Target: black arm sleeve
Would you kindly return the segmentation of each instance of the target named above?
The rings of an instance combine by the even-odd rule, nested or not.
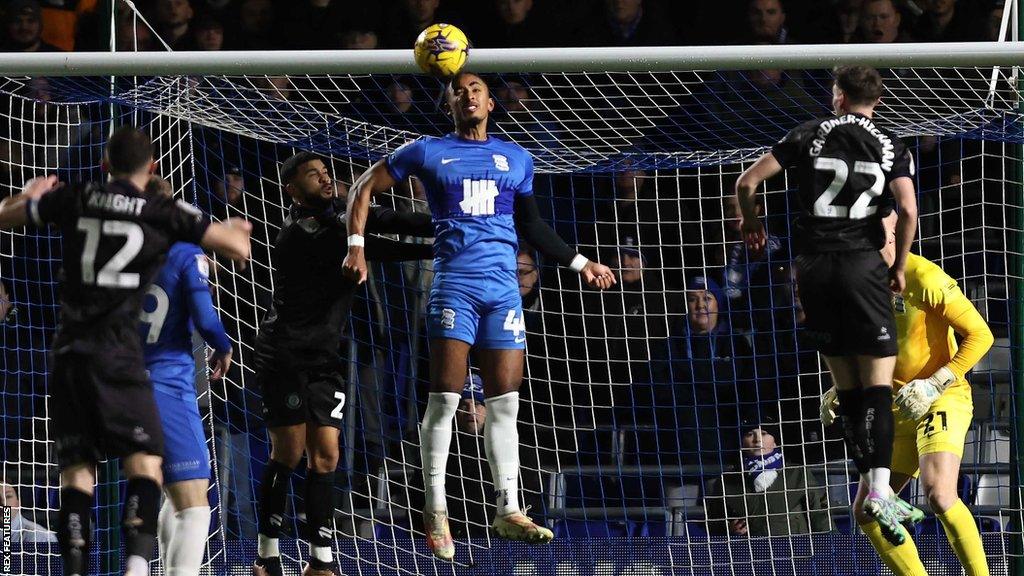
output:
[[[367,260],[385,262],[419,260],[432,259],[432,244],[417,244],[400,242],[375,236],[366,236],[365,241],[365,256]]]
[[[514,218],[519,234],[546,257],[552,259],[562,266],[568,266],[576,255],[576,251],[566,244],[550,226],[540,218],[539,210],[533,195],[517,195],[514,206]]]
[[[366,225],[366,232],[385,234],[400,234],[426,238],[433,237],[434,233],[431,216],[427,214],[408,212],[400,212],[380,206],[375,206],[370,209]]]

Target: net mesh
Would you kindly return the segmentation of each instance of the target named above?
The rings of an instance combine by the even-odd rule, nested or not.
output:
[[[521,266],[529,354],[520,417],[523,502],[556,532],[556,544],[539,550],[498,541],[486,531],[494,510],[481,437],[458,415],[447,484],[457,553],[455,565],[435,563],[421,540],[419,513],[423,503],[416,426],[426,398],[427,350],[421,325],[430,263],[376,264],[352,314],[335,545],[345,574],[650,574],[877,573],[879,562],[848,516],[855,474],[838,434],[818,422],[818,397],[830,384],[822,362],[800,340],[801,311],[793,288],[789,228],[793,182],[783,176],[768,182],[764,206],[772,242],[767,259],[749,263],[739,246],[731,189],[745,166],[799,122],[827,113],[830,99],[827,71],[786,71],[500,75],[488,78],[498,102],[491,131],[525,146],[536,158],[536,193],[546,220],[582,253],[617,266],[621,289],[602,294],[582,289],[579,279],[526,251],[539,267]],[[215,472],[210,494],[216,517],[207,545],[208,573],[246,574],[255,551],[254,498],[269,449],[253,372],[253,341],[274,289],[272,246],[291,202],[282,195],[277,165],[299,148],[329,156],[333,175],[345,187],[373,161],[413,137],[446,133],[451,125],[439,103],[443,85],[424,76],[344,75],[283,77],[5,78],[0,83],[6,106],[0,108],[0,187],[13,194],[29,176],[56,171],[64,181],[100,178],[101,147],[112,123],[131,122],[150,131],[160,152],[159,169],[180,196],[218,219],[241,214],[253,222],[253,259],[244,271],[222,261],[215,267],[215,301],[235,346],[236,367],[222,383],[197,382]],[[922,225],[914,250],[942,266],[958,282],[993,327],[997,343],[971,376],[975,408],[960,478],[960,495],[979,519],[993,574],[1006,574],[1021,537],[1020,484],[1013,472],[1019,439],[1015,367],[1021,219],[1020,120],[1014,68],[944,68],[888,70],[879,121],[907,140],[915,155]],[[1,475],[21,496],[21,516],[44,526],[55,526],[58,479],[47,416],[47,343],[56,325],[59,236],[32,229],[0,233],[0,275],[17,313],[5,324]],[[777,437],[785,457],[787,505],[759,513],[765,499],[736,490],[742,429],[760,422]],[[109,464],[98,492],[96,574],[119,572],[120,486]],[[701,348],[688,300],[699,276],[719,283],[716,348]],[[4,574],[59,573],[59,559],[54,545],[15,541]],[[937,521],[930,516],[916,540],[930,574],[960,574]],[[421,184],[405,181],[380,200],[401,210],[426,211]],[[302,536],[301,473],[294,479],[286,537]],[[731,520],[762,515],[768,520],[745,537],[729,533]],[[282,546],[288,571],[309,558],[306,548],[289,541]],[[907,497],[925,503],[915,480]]]

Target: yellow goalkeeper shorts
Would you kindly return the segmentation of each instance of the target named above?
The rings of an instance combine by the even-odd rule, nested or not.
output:
[[[904,420],[896,413],[892,468],[894,472],[914,477],[919,475],[919,459],[922,455],[939,452],[950,452],[962,458],[966,436],[973,418],[973,405],[970,386],[963,382],[959,382],[947,389],[931,407],[924,417],[917,421]]]

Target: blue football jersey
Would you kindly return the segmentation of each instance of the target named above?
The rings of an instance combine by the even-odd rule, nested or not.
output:
[[[204,339],[217,351],[226,351],[232,347],[214,307],[209,288],[207,259],[203,251],[194,244],[179,242],[171,246],[164,264],[145,296],[139,326],[147,366],[153,385],[179,389],[194,390],[195,364],[192,351],[192,335],[193,327],[199,330]]]
[[[450,134],[441,138],[425,137],[409,142],[387,157],[386,166],[392,176],[400,181],[412,175],[418,177],[424,185],[435,228],[434,253],[434,270],[441,272],[473,272],[517,269],[515,257],[518,243],[513,217],[513,207],[516,196],[533,194],[533,159],[521,146],[491,136],[485,141],[472,141]]]

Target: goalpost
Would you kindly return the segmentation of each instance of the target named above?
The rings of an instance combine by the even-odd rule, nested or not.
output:
[[[961,496],[978,517],[994,574],[1023,574],[1021,509],[1024,395],[1021,386],[1024,179],[1018,70],[1024,50],[1017,42],[946,45],[477,50],[468,68],[486,73],[499,104],[490,130],[524,146],[536,157],[536,193],[546,217],[565,239],[589,256],[616,262],[623,288],[602,295],[581,288],[579,279],[542,261],[537,275],[524,263],[528,357],[520,421],[523,501],[556,532],[556,542],[542,549],[507,544],[486,533],[491,496],[480,436],[460,420],[449,468],[449,507],[458,546],[455,565],[435,562],[423,544],[419,516],[422,500],[416,425],[425,394],[425,345],[420,325],[430,265],[371,265],[371,280],[353,309],[335,547],[345,574],[836,574],[878,573],[880,563],[847,514],[855,475],[837,432],[818,423],[817,397],[829,384],[824,365],[801,342],[788,248],[791,180],[769,181],[764,211],[777,244],[766,262],[745,262],[727,202],[740,171],[800,121],[827,114],[829,68],[842,61],[883,67],[887,85],[878,120],[908,141],[917,160],[921,229],[913,250],[938,263],[955,278],[992,325],[998,343],[971,376],[976,415],[965,452]],[[253,503],[268,447],[252,371],[252,344],[274,287],[272,244],[290,205],[281,192],[277,165],[298,148],[329,156],[335,178],[346,186],[373,161],[419,134],[440,135],[451,128],[437,105],[442,83],[415,73],[410,50],[349,53],[260,53],[0,54],[0,186],[6,196],[39,172],[58,172],[64,181],[100,177],[101,149],[111,123],[131,122],[150,131],[160,155],[159,169],[182,197],[217,218],[242,214],[253,222],[253,260],[245,269],[221,262],[215,268],[215,301],[235,346],[238,366],[223,383],[200,382],[200,404],[215,466],[210,496],[215,511],[204,574],[247,574],[256,548]],[[0,479],[19,491],[24,518],[49,526],[58,507],[54,452],[47,422],[47,343],[56,322],[59,239],[47,230],[0,232],[0,277],[17,311],[1,328],[5,352]],[[808,483],[786,486],[793,508],[766,512],[767,534],[729,532],[731,521],[758,515],[758,496],[721,489],[740,474],[740,434],[756,423],[770,430],[782,446],[786,467],[799,469]],[[120,490],[109,473],[99,489],[97,573],[117,573]],[[2,574],[57,574],[60,562],[54,545],[16,542],[3,549]],[[929,520],[915,539],[929,574],[960,573],[938,524]],[[687,308],[687,293],[705,285],[697,277],[715,279],[718,308],[714,347]],[[426,210],[420,185],[406,181],[382,200],[404,210]],[[289,508],[289,536],[300,536],[305,506],[296,476]],[[309,556],[290,539],[282,544],[289,573]],[[923,502],[913,483],[909,498]]]

